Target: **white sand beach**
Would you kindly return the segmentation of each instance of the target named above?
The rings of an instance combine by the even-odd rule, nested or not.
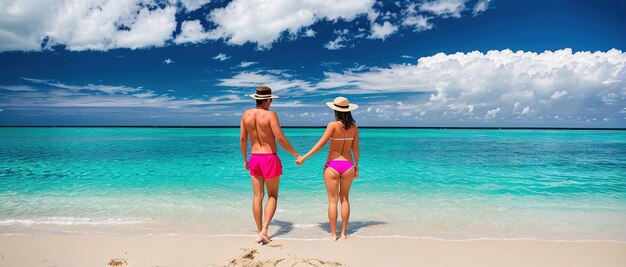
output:
[[[268,245],[259,245],[252,242],[252,237],[240,236],[209,237],[184,235],[123,236],[84,234],[70,235],[20,235],[0,237],[0,267],[27,266],[216,266],[553,266],[586,266],[621,267],[626,266],[626,243],[600,241],[574,242],[522,240],[492,240],[448,241],[429,239],[414,239],[397,237],[387,238],[366,238],[357,236],[335,242],[324,240],[304,240],[276,239]]]

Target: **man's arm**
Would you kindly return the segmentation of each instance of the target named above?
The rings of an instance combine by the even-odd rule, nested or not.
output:
[[[275,112],[272,112],[270,118],[270,124],[272,132],[274,136],[281,146],[282,147],[297,158],[301,157],[300,156],[292,146],[288,140],[285,136],[282,130],[277,116]]]
[[[249,171],[249,164],[247,160],[247,156],[248,136],[247,130],[245,127],[243,119],[243,115],[240,124],[240,147],[244,164],[244,168]]]

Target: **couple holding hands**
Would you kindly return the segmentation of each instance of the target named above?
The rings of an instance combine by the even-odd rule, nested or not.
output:
[[[240,146],[245,169],[249,170],[254,194],[252,209],[258,232],[257,243],[267,243],[271,241],[267,232],[271,220],[276,210],[280,175],[282,174],[282,165],[277,153],[276,141],[287,151],[296,157],[296,164],[302,165],[304,161],[319,151],[330,139],[330,147],[323,173],[328,196],[328,215],[331,233],[330,240],[337,241],[336,228],[338,214],[337,205],[341,201],[341,216],[342,220],[341,237],[345,239],[350,212],[350,206],[348,196],[353,180],[358,176],[359,144],[358,128],[350,112],[358,107],[355,103],[351,105],[345,97],[336,97],[333,102],[325,103],[334,110],[335,121],[328,123],[325,131],[321,138],[307,154],[300,156],[291,145],[283,133],[276,113],[268,110],[273,100],[279,96],[272,95],[270,87],[262,86],[255,89],[256,93],[249,96],[256,99],[256,107],[245,111],[242,115],[240,126]],[[268,197],[264,210],[262,206],[265,186]],[[247,157],[248,139],[250,139],[251,151],[249,161]]]

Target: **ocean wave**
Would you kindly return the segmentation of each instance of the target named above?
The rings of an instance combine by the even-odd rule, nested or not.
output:
[[[118,218],[95,219],[91,218],[79,217],[41,217],[43,218],[29,219],[8,219],[0,220],[0,225],[2,226],[23,225],[21,226],[44,225],[123,225],[138,224],[143,222],[140,220],[129,220]]]

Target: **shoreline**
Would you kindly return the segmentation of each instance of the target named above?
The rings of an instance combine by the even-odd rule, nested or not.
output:
[[[46,235],[0,236],[0,266],[99,266],[192,266],[293,266],[389,266],[425,265],[430,266],[483,266],[487,265],[508,266],[624,266],[626,262],[626,242],[586,241],[487,240],[450,241],[427,239],[393,237],[381,238],[370,238],[355,236],[333,242],[326,240],[297,240],[277,238],[266,246],[252,243],[253,236],[208,237],[184,235],[119,236],[96,234]]]
[[[626,244],[626,240],[590,239],[544,239],[528,237],[512,238],[482,237],[458,239],[424,236],[383,235],[377,236],[349,235],[349,238],[370,239],[397,239],[420,240],[427,240],[449,242],[462,242],[485,241],[523,241],[544,242],[567,243],[587,243],[592,242],[609,243]],[[138,237],[171,236],[186,236],[204,238],[244,238],[255,239],[257,235],[247,234],[209,234],[187,233],[126,233],[104,232],[55,232],[53,233],[0,233],[0,240],[2,237],[23,236],[56,236],[79,235],[92,235],[118,237]],[[271,237],[272,240],[303,241],[303,242],[316,241],[325,241],[328,239],[323,237],[317,238],[279,237]]]

